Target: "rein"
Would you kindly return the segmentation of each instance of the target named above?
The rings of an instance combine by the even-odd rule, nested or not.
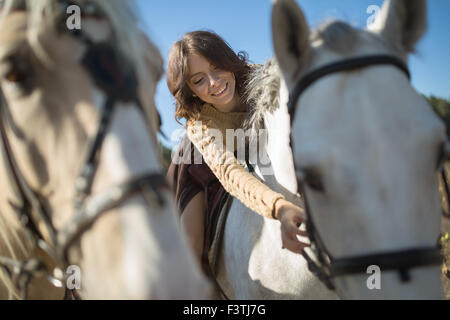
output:
[[[70,249],[79,244],[81,238],[104,213],[118,206],[131,197],[137,194],[143,194],[147,201],[160,207],[165,206],[165,200],[161,193],[161,189],[169,189],[164,172],[152,172],[123,184],[114,187],[107,191],[95,196],[91,196],[91,189],[99,163],[99,155],[118,101],[126,103],[132,102],[136,104],[141,112],[145,113],[137,93],[138,83],[134,70],[125,57],[109,43],[94,43],[80,30],[70,31],[73,36],[86,45],[87,50],[82,60],[83,65],[97,87],[104,92],[107,98],[102,110],[101,118],[96,136],[89,144],[84,166],[75,184],[76,196],[74,200],[75,216],[64,230],[58,231],[53,225],[49,211],[43,204],[38,193],[31,188],[22,174],[15,157],[6,132],[6,124],[12,125],[7,105],[0,88],[0,150],[12,189],[17,198],[18,204],[10,204],[18,215],[19,220],[25,229],[31,241],[39,248],[61,265],[66,267],[70,264],[69,253]],[[0,266],[9,276],[19,290],[22,300],[27,298],[29,284],[32,278],[45,275],[48,281],[56,287],[64,287],[66,278],[61,268],[57,268],[50,272],[49,268],[41,261],[34,259],[23,261],[16,261],[9,258],[0,256]],[[98,7],[89,2],[89,15],[106,18]],[[62,14],[70,2],[60,1]],[[39,229],[38,225],[44,225],[44,230]],[[77,297],[76,292],[72,292],[73,297]],[[66,298],[69,291],[66,287]]]
[[[331,279],[341,276],[366,273],[367,268],[371,265],[377,265],[383,270],[398,270],[401,282],[407,282],[411,280],[409,270],[413,268],[434,265],[442,264],[442,258],[439,245],[435,247],[417,248],[388,252],[383,252],[366,255],[336,258],[329,252],[318,232],[314,222],[313,213],[309,208],[305,190],[305,184],[303,173],[296,169],[298,189],[304,201],[307,215],[306,226],[309,236],[314,257],[304,249],[302,254],[308,264],[308,269],[316,276],[331,290],[337,289]],[[319,68],[308,73],[299,80],[290,95],[288,107],[292,125],[294,120],[297,106],[300,96],[315,82],[329,75],[379,65],[390,65],[396,67],[411,79],[409,69],[403,61],[395,56],[385,55],[371,55],[342,60]],[[447,197],[450,201],[450,193],[446,178],[447,178],[444,168],[441,173],[443,178]],[[293,140],[291,132],[291,150]]]

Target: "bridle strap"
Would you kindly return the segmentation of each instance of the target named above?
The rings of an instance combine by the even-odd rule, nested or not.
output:
[[[330,290],[335,290],[334,284],[331,282],[329,268],[326,267],[329,260],[329,255],[325,257],[324,252],[327,252],[326,248],[319,234],[317,232],[313,220],[306,195],[304,181],[296,179],[298,180],[298,190],[300,194],[304,201],[305,211],[307,215],[306,224],[306,228],[311,244],[317,250],[315,257],[319,260],[316,262],[306,249],[306,248],[302,250],[302,255],[306,261],[308,266],[309,271],[319,278],[320,281]]]
[[[306,226],[315,256],[311,256],[309,250],[303,250],[302,254],[307,262],[309,270],[315,275],[331,290],[336,290],[331,278],[341,276],[366,273],[369,266],[375,265],[384,270],[399,270],[401,281],[410,281],[409,269],[416,267],[435,265],[442,263],[442,258],[439,246],[428,248],[416,248],[351,257],[335,258],[328,251],[315,226],[313,216],[308,204],[303,179],[297,178],[298,184],[298,190],[304,200],[307,215]],[[379,65],[392,65],[403,71],[410,80],[411,75],[407,66],[400,58],[388,55],[371,55],[342,60],[319,68],[308,73],[300,78],[290,95],[288,105],[291,123],[294,121],[296,109],[301,95],[316,81],[331,74],[352,71],[358,69]],[[446,174],[442,172],[447,195],[450,194],[446,179]],[[292,149],[292,135],[290,141]]]
[[[380,254],[366,255],[356,257],[340,258],[331,262],[329,268],[331,277],[353,274],[366,273],[369,265],[377,265],[382,271],[395,270],[405,271],[413,267],[420,267],[434,265],[442,263],[442,257],[439,248],[423,248],[389,252]],[[402,280],[406,281],[409,279],[404,279]]]
[[[409,70],[405,63],[401,59],[391,55],[371,55],[367,56],[363,56],[346,59],[320,67],[312,71],[301,77],[301,79],[297,83],[290,95],[288,104],[288,108],[291,119],[291,124],[293,121],[295,116],[296,108],[298,101],[303,92],[315,82],[322,78],[331,74],[351,71],[367,67],[379,65],[391,65],[397,67],[407,75],[408,79],[411,79],[411,75]]]
[[[92,185],[94,180],[99,161],[99,156],[103,142],[107,134],[110,123],[113,115],[115,101],[108,97],[103,108],[100,122],[96,136],[92,142],[90,142],[85,163],[80,174],[75,183],[76,192],[75,203],[76,208],[80,207],[91,192]]]
[[[137,194],[142,193],[148,204],[154,206],[163,207],[166,201],[160,193],[161,189],[170,190],[164,173],[151,173],[118,186],[112,188],[86,201],[84,206],[78,206],[75,217],[67,227],[67,228],[58,234],[58,256],[67,263],[69,263],[69,250],[81,237],[85,232],[89,230],[98,219],[105,213],[114,208],[119,206],[124,202]]]
[[[56,245],[56,230],[51,222],[50,217],[36,194],[29,185],[21,173],[17,164],[6,133],[5,122],[8,118],[6,113],[7,113],[6,101],[4,101],[3,93],[0,88],[0,132],[1,138],[0,145],[3,156],[5,160],[6,168],[16,194],[20,203],[18,209],[12,202],[11,204],[19,215],[19,220],[42,240],[49,241],[52,245]],[[46,238],[38,228],[34,221],[41,221],[45,223],[46,230],[46,234],[50,239]],[[32,217],[33,213],[38,217]]]

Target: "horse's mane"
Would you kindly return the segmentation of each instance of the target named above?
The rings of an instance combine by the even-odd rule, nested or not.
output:
[[[249,129],[256,134],[264,125],[264,116],[266,112],[274,112],[279,106],[279,93],[280,89],[281,73],[275,58],[272,58],[263,65],[253,65],[250,72],[246,86],[245,94],[244,94],[246,102],[249,107],[249,114],[244,124],[244,128]]]

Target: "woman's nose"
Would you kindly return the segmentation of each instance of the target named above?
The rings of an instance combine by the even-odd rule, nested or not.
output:
[[[209,75],[210,87],[216,87],[218,83],[218,79],[219,80],[217,76],[213,73]]]

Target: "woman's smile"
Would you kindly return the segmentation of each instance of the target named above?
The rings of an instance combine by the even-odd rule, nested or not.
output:
[[[227,89],[229,88],[228,82],[226,82],[224,86],[220,87],[219,90],[212,94],[212,96],[217,97],[221,97],[225,94],[227,93]]]

